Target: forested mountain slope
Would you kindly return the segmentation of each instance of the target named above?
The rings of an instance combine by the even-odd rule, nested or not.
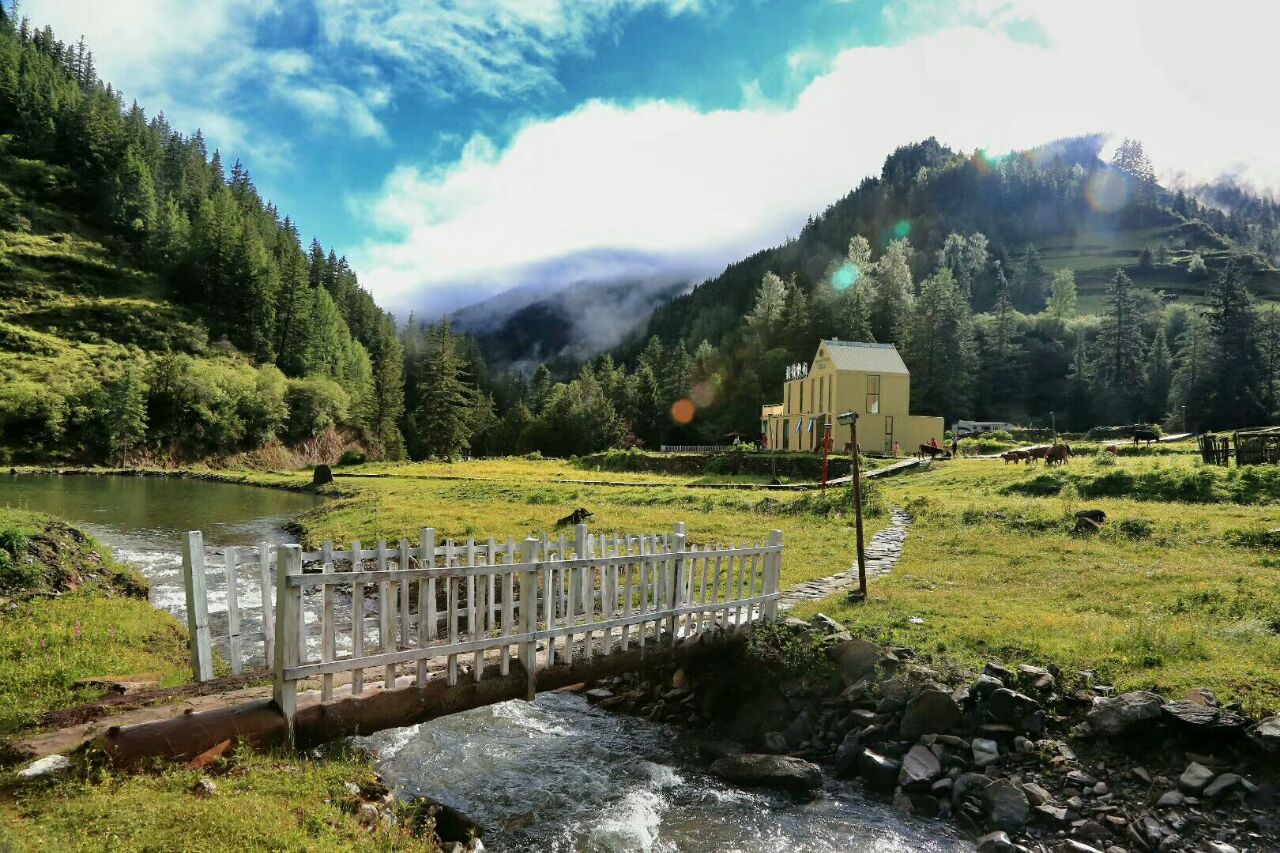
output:
[[[227,174],[218,151],[209,153],[199,131],[189,137],[170,127],[162,114],[149,119],[136,103],[126,107],[111,86],[98,80],[87,46],[62,44],[51,31],[9,21],[0,12],[0,458],[92,461],[191,458],[318,440],[340,445],[353,440],[377,452],[402,453],[403,374],[401,347],[392,318],[379,310],[344,260],[314,242],[305,250],[290,219],[260,196],[238,160]]]

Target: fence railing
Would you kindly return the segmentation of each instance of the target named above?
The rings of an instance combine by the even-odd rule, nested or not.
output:
[[[667,453],[717,453],[733,449],[734,445],[664,445],[660,445],[660,452]]]
[[[780,587],[782,532],[773,530],[765,543],[748,545],[691,545],[681,524],[671,533],[625,535],[592,533],[580,524],[572,535],[515,540],[437,544],[434,529],[424,528],[416,545],[406,540],[370,549],[357,542],[340,551],[327,542],[320,551],[306,552],[296,545],[225,548],[221,563],[207,560],[200,531],[189,532],[183,552],[193,666],[198,681],[213,677],[213,644],[225,648],[234,674],[260,649],[274,673],[276,703],[291,718],[300,680],[321,677],[321,699],[333,698],[336,677],[349,674],[351,695],[362,694],[366,670],[381,670],[384,684],[394,686],[398,667],[414,664],[419,685],[426,682],[432,660],[443,659],[449,685],[457,684],[460,668],[469,661],[472,679],[479,681],[487,660],[507,675],[513,658],[532,676],[539,664],[537,644],[543,643],[542,665],[642,646],[668,636],[688,636],[715,624],[728,626],[775,617]],[[237,587],[247,574],[261,590],[261,627],[245,632]],[[211,629],[206,577],[222,575],[227,588],[226,634]]]

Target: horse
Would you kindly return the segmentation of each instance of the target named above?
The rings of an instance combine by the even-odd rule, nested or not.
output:
[[[917,458],[922,459],[928,456],[931,460],[936,459],[940,456],[945,459],[951,459],[951,452],[943,448],[925,444],[920,444],[917,454]]]
[[[1046,465],[1061,464],[1067,464],[1072,454],[1069,445],[1063,444],[1057,444],[1049,448],[1046,458]]]

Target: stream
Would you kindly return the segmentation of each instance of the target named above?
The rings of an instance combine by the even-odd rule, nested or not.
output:
[[[407,795],[426,795],[466,812],[487,828],[486,847],[494,851],[672,852],[681,851],[787,851],[791,853],[944,853],[973,849],[941,823],[905,818],[883,802],[864,797],[856,786],[831,779],[815,798],[803,802],[780,793],[730,788],[707,774],[696,756],[696,741],[674,727],[600,711],[572,693],[545,693],[532,703],[508,702],[354,740],[378,754],[377,766],[389,785]],[[323,500],[308,494],[226,483],[159,477],[7,475],[0,478],[0,504],[50,513],[85,529],[152,582],[151,602],[185,620],[180,553],[182,532],[201,528],[210,547],[292,541],[283,525]],[[211,609],[222,605],[210,589]]]

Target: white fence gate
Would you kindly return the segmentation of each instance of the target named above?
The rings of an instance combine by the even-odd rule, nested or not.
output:
[[[418,683],[425,683],[431,660],[444,658],[449,685],[458,683],[460,660],[470,659],[472,677],[479,682],[487,655],[507,675],[513,654],[530,674],[538,665],[537,643],[544,642],[543,663],[548,666],[577,654],[586,658],[656,641],[663,632],[682,637],[716,624],[729,626],[774,617],[780,592],[781,532],[774,530],[763,545],[688,545],[683,523],[672,533],[628,535],[591,534],[580,524],[573,535],[516,540],[437,544],[434,529],[424,529],[417,544],[402,539],[394,548],[382,541],[372,550],[355,541],[348,550],[335,550],[331,542],[311,553],[295,545],[225,548],[219,561],[208,559],[200,531],[189,532],[183,549],[193,670],[198,681],[212,679],[214,643],[227,655],[233,675],[259,659],[274,671],[276,701],[290,718],[294,712],[299,681],[319,676],[323,700],[333,697],[335,675],[350,673],[350,693],[362,694],[366,669],[381,670],[384,683],[394,685],[398,666],[415,663]],[[216,636],[208,607],[208,577],[220,577],[219,589],[226,589],[226,610],[215,614]],[[261,597],[261,606],[242,607],[244,582]],[[257,626],[244,623],[245,611],[261,610]]]

